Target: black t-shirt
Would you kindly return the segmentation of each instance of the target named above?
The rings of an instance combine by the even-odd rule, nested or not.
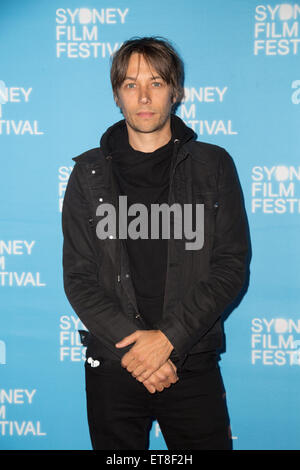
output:
[[[161,318],[163,307],[167,262],[167,253],[168,239],[162,239],[161,228],[161,222],[159,226],[159,239],[151,239],[151,224],[150,220],[151,204],[159,204],[168,202],[170,171],[174,144],[172,139],[164,146],[151,153],[146,153],[135,150],[129,145],[127,131],[120,136],[119,149],[113,153],[113,170],[122,195],[126,195],[128,207],[135,203],[143,203],[148,209],[148,239],[131,239],[127,234],[126,244],[129,257],[132,280],[134,284],[139,311],[147,323],[151,328]],[[128,216],[128,224],[133,220],[137,216]]]

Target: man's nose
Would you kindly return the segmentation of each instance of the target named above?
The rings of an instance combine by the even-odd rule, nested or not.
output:
[[[150,103],[151,101],[151,99],[148,87],[146,86],[142,87],[140,87],[139,99],[140,103],[145,104]]]

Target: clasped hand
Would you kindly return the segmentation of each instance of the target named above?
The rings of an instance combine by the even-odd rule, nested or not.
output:
[[[165,335],[159,330],[136,330],[134,333],[124,338],[115,345],[118,349],[129,345],[135,343],[129,351],[122,357],[121,365],[125,368],[139,381],[143,383],[150,393],[157,391],[161,391],[177,381],[178,379],[175,366],[170,359],[168,359],[173,347],[171,343]]]

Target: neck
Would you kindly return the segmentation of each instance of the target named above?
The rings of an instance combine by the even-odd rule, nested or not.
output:
[[[171,131],[170,118],[165,126],[161,129],[154,132],[145,133],[141,132],[138,132],[133,129],[126,123],[128,132],[128,138],[130,146],[135,150],[146,153],[151,153],[163,146],[167,144],[170,140],[172,135]]]

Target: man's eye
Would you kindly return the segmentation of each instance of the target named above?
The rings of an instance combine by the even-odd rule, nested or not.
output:
[[[161,85],[161,83],[159,82],[154,82],[151,84],[155,87],[160,87]]]
[[[129,83],[125,86],[128,88],[134,88],[135,87],[135,83]]]

